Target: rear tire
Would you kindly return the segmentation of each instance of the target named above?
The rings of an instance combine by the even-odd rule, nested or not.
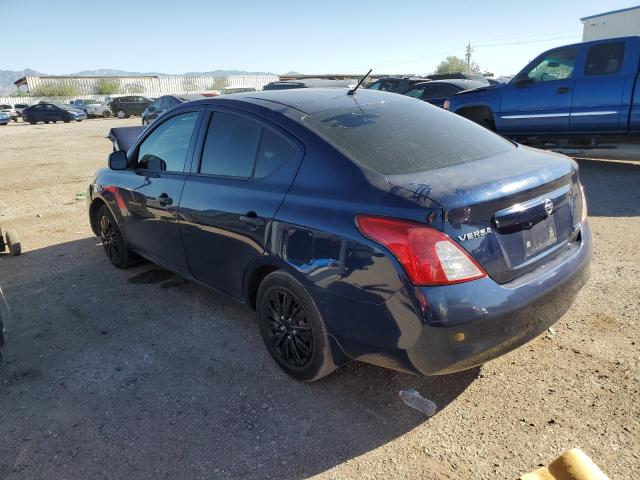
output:
[[[9,251],[12,256],[17,256],[21,254],[21,244],[19,240],[18,235],[13,231],[5,231],[5,241],[7,248],[8,246]]]
[[[312,298],[302,285],[291,275],[282,271],[275,271],[267,276],[261,283],[258,291],[256,307],[260,330],[267,349],[276,363],[289,375],[299,381],[311,382],[330,374],[337,368],[332,355],[330,343],[323,320]]]
[[[99,234],[105,253],[112,264],[118,268],[125,269],[132,265],[132,254],[112,214],[107,206],[103,204],[97,212],[97,222]]]
[[[107,110],[105,111],[104,111],[102,115],[104,119],[105,118],[110,118],[111,116],[111,112]]]
[[[32,125],[36,125],[37,122],[32,120],[29,120],[28,123]]]
[[[124,119],[129,117],[129,115],[123,110],[119,110],[116,112],[116,116],[120,119]]]

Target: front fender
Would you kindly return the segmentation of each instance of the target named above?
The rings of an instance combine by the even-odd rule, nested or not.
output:
[[[500,111],[500,102],[501,96],[498,88],[494,89],[476,92],[464,93],[452,96],[450,99],[450,111],[456,113],[463,108],[476,107],[483,107],[488,109],[495,113]]]

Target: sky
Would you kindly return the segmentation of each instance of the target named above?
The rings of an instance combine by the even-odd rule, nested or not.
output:
[[[3,38],[0,44],[0,70],[21,70],[28,67],[44,73],[59,74],[104,68],[142,72],[183,73],[191,71],[232,70],[262,71],[280,74],[294,71],[306,74],[335,73],[364,73],[371,67],[375,73],[429,73],[448,55],[463,56],[468,42],[473,46],[472,58],[482,69],[499,75],[514,74],[536,55],[552,47],[581,41],[581,17],[638,4],[638,0],[604,2],[600,0],[563,1],[559,0],[509,1],[394,1],[224,0],[110,0],[104,3],[85,0],[0,0]]]

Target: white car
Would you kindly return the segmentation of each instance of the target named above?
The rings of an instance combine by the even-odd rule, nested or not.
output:
[[[15,110],[12,105],[6,104],[0,104],[0,112],[2,112],[8,114],[11,119],[15,122],[17,122],[17,118],[18,116]]]

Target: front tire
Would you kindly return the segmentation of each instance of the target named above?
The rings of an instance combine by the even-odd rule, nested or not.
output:
[[[123,110],[118,110],[116,114],[116,116],[120,119],[124,119],[129,117],[129,115]]]
[[[121,269],[127,269],[132,263],[132,254],[112,214],[106,205],[102,205],[98,211],[97,216],[97,224],[99,228],[99,235],[107,257],[114,266]]]
[[[102,115],[104,119],[105,118],[110,118],[111,116],[111,112],[107,110],[105,111],[104,111]]]
[[[330,343],[323,320],[312,298],[300,283],[290,274],[280,271],[275,271],[267,276],[260,285],[257,296],[256,309],[261,333],[267,349],[277,364],[289,375],[299,381],[311,382],[319,379],[333,372],[336,368],[331,351]]]

